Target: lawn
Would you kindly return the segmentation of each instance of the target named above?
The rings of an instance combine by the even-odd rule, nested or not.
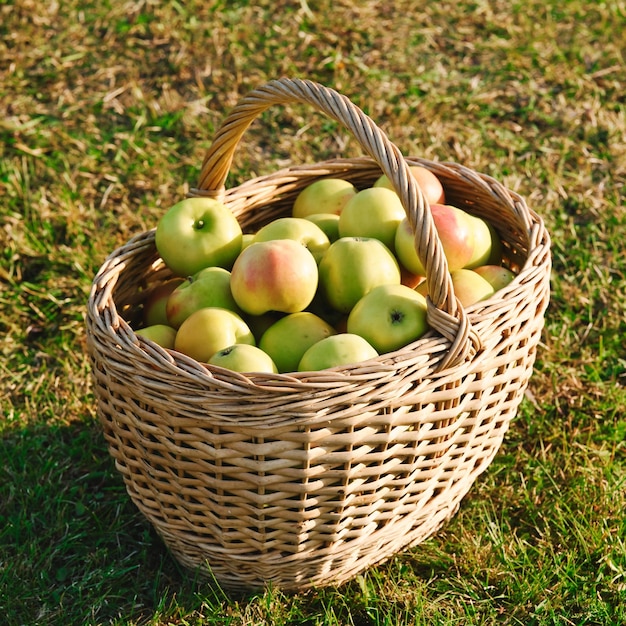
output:
[[[626,6],[623,1],[515,0],[354,2],[347,0],[159,2],[155,0],[98,2],[10,0],[0,3],[0,619],[4,624],[219,625],[603,625],[626,624],[626,58]],[[535,370],[526,397],[495,459],[471,490],[455,517],[430,539],[345,584],[292,595],[271,588],[249,596],[232,596],[181,568],[131,502],[108,453],[96,414],[85,344],[85,309],[92,279],[108,253],[135,235],[155,226],[162,213],[194,186],[214,130],[237,100],[254,87],[279,76],[312,79],[340,91],[369,114],[405,154],[458,163],[490,175],[518,193],[545,219],[553,241],[552,296]],[[227,183],[231,186],[289,165],[362,154],[349,132],[302,105],[268,110],[243,137]]]

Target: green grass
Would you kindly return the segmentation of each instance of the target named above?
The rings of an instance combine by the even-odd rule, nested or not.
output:
[[[626,624],[626,253],[626,6],[620,0],[399,2],[260,1],[35,3],[18,0],[0,4],[0,401],[0,621],[11,626],[37,624],[428,625],[432,624],[591,625]],[[84,312],[92,277],[108,253],[135,234],[154,226],[159,216],[193,186],[213,131],[240,96],[264,81],[284,75],[309,78],[338,89],[367,111],[406,154],[456,161],[494,176],[519,193],[546,219],[553,241],[552,297],[536,369],[526,399],[498,455],[464,501],[460,511],[436,536],[344,585],[290,596],[272,588],[251,597],[232,597],[181,569],[130,501],[108,454],[97,420],[85,347]],[[240,144],[228,183],[232,185],[286,165],[361,154],[348,132],[302,106],[271,110],[253,125]]]

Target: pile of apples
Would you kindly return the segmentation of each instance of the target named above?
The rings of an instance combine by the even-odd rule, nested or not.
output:
[[[370,187],[359,190],[347,180],[336,178],[317,179],[297,195],[290,216],[277,218],[252,233],[243,233],[239,222],[225,205],[212,198],[188,198],[172,206],[159,221],[154,242],[163,261],[175,276],[150,292],[143,306],[143,325],[136,333],[168,349],[176,350],[202,362],[244,373],[315,371],[363,361],[401,348],[421,337],[428,330],[425,271],[414,248],[414,236],[399,198],[384,174]],[[427,200],[447,259],[456,296],[465,307],[485,299],[514,279],[514,274],[502,265],[502,245],[494,228],[484,220],[446,203],[442,182],[429,170],[420,166],[410,168]]]

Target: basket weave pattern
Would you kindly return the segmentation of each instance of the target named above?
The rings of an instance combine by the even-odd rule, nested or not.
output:
[[[531,376],[549,296],[550,241],[541,219],[514,193],[490,178],[456,164],[431,162],[415,157],[403,157],[371,120],[344,97],[315,83],[282,79],[267,84],[244,98],[227,118],[207,154],[195,194],[219,197],[250,232],[274,218],[287,215],[298,192],[315,180],[329,176],[346,178],[361,188],[371,185],[383,171],[393,181],[416,233],[416,247],[428,274],[430,332],[414,344],[370,361],[322,372],[247,376],[202,364],[139,338],[130,326],[148,292],[171,276],[156,252],[153,230],[137,236],[109,256],[94,279],[87,312],[88,339],[99,416],[109,448],[133,501],[155,528],[175,557],[186,566],[210,571],[226,589],[251,590],[270,582],[287,591],[342,582],[428,537],[456,512],[463,497],[496,454]],[[250,123],[268,106],[304,102],[340,121],[356,136],[368,156],[290,167],[227,190],[224,185],[237,144]],[[427,203],[407,169],[412,163],[426,166],[442,180],[448,202],[489,220],[502,238],[506,265],[518,274],[514,281],[489,299],[465,310],[457,301]]]

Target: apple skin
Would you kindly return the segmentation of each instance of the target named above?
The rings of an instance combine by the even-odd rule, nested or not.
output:
[[[219,351],[212,355],[208,361],[209,364],[217,366],[241,373],[278,373],[277,368],[270,356],[258,347],[248,344],[234,344]]]
[[[159,220],[155,234],[155,245],[164,262],[174,274],[184,277],[190,276],[208,266],[218,266],[230,269],[242,246],[242,230],[234,214],[222,203],[213,198],[186,198],[171,207]]]
[[[370,291],[358,301],[348,316],[346,332],[363,336],[376,350],[380,354],[397,350],[421,337],[428,329],[426,301],[424,297],[409,287],[401,285],[383,285],[376,287]]]
[[[338,214],[330,213],[317,213],[315,214],[308,215],[303,219],[307,219],[317,225],[326,235],[331,243],[335,241],[339,238],[339,221],[340,217]]]
[[[329,213],[340,214],[347,201],[357,193],[356,187],[348,181],[338,178],[327,178],[314,181],[300,191],[294,202],[292,209],[292,216],[302,218],[314,213]]]
[[[305,246],[291,239],[284,239],[251,243],[237,258],[231,271],[231,291],[236,302],[243,312],[254,315],[260,315],[269,311],[277,311],[285,313],[294,313],[305,309],[311,302],[316,292],[318,284],[318,268],[314,257]]]
[[[244,233],[242,236],[242,240],[241,251],[245,249],[247,247],[252,243],[254,242],[255,234],[256,233]]]
[[[149,294],[144,303],[142,317],[144,327],[160,324],[167,325],[169,324],[167,317],[166,310],[167,301],[170,295],[184,280],[182,277],[177,277],[168,280],[153,289]]]
[[[272,358],[279,372],[284,373],[297,371],[298,365],[304,353],[311,345],[324,338],[336,334],[334,327],[320,317],[310,312],[304,311],[287,315],[276,322],[265,331],[258,345],[263,350]]]
[[[493,295],[495,291],[493,287],[488,281],[473,270],[463,268],[451,272],[451,276],[455,294],[458,299],[464,307],[468,307]]]
[[[474,230],[466,212],[450,205],[433,204],[430,208],[435,226],[439,236],[448,264],[449,272],[465,267],[471,259],[474,252]],[[395,243],[395,252],[401,264],[410,272],[421,275],[425,275],[425,270],[417,255],[414,234],[410,227],[409,220],[406,218],[401,221],[396,232]]]
[[[468,263],[463,267],[471,269],[491,263],[491,259],[499,256],[498,249],[499,239],[494,231],[486,221],[479,217],[467,213],[467,217],[472,225],[474,233],[474,248],[472,256]]]
[[[256,344],[253,334],[242,318],[236,313],[227,309],[216,307],[207,307],[194,312],[183,322],[177,332],[174,349],[203,363],[207,363],[213,354],[236,343]]]
[[[284,239],[291,239],[298,242],[306,247],[311,253],[318,264],[323,254],[330,245],[330,241],[322,229],[311,221],[303,218],[287,217],[282,217],[274,220],[259,229],[254,237],[254,242],[259,242]]]
[[[445,204],[445,192],[441,182],[437,176],[425,167],[416,165],[411,165],[409,169],[416,180],[422,192],[429,204]],[[383,174],[374,183],[373,187],[385,187],[393,190],[393,186],[389,178]]]
[[[339,237],[370,237],[378,239],[393,252],[395,245],[395,235],[399,223],[406,217],[406,213],[397,194],[393,190],[383,187],[370,187],[360,191],[346,203],[339,219]]]
[[[334,309],[342,313],[348,313],[360,298],[376,286],[383,284],[399,284],[401,279],[399,264],[390,250],[379,239],[359,237],[342,237],[332,244],[321,259],[319,267],[320,293],[324,300]]]
[[[314,344],[304,353],[298,367],[298,371],[302,372],[309,371],[318,371],[330,368],[357,363],[377,357],[378,353],[364,338],[358,335],[347,333],[340,333],[322,339]]]
[[[230,287],[230,272],[224,268],[213,266],[201,270],[192,277],[187,278],[170,294],[166,306],[166,314],[169,325],[177,329],[189,315],[200,308],[213,307],[219,307],[229,309],[239,314],[242,314],[232,295]]]
[[[165,324],[155,324],[153,325],[147,326],[136,331],[136,334],[146,339],[150,340],[164,348],[170,349],[174,349],[177,330]]]
[[[489,264],[475,268],[474,271],[487,280],[491,284],[495,291],[499,290],[511,283],[515,279],[515,274],[510,270],[500,265]]]

